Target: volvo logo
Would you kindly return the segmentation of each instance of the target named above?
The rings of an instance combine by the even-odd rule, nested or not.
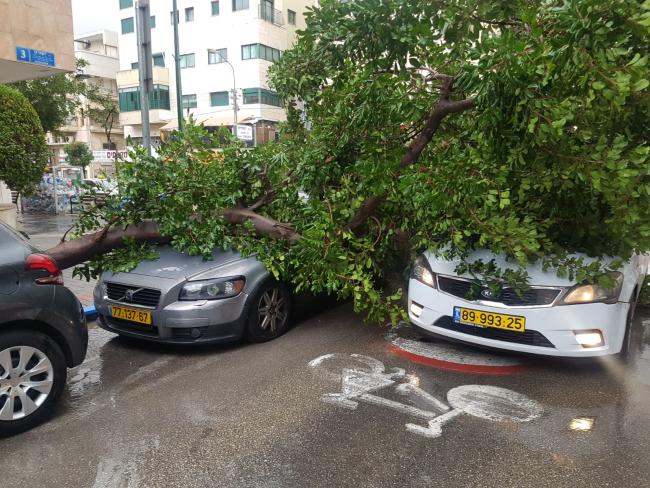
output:
[[[117,301],[122,301],[132,303],[135,294],[144,289],[145,288],[140,288],[138,289],[127,289],[125,292],[124,296],[120,299]]]
[[[490,298],[494,298],[495,294],[489,289],[484,289],[480,292],[482,296],[489,299]]]

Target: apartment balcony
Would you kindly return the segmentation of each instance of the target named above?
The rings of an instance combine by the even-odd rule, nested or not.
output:
[[[139,78],[138,69],[132,69],[118,72],[116,77],[117,81],[120,113],[119,120],[121,126],[126,126],[141,125],[140,100]],[[149,116],[151,124],[162,124],[167,122],[171,118],[169,88],[169,70],[163,67],[153,66],[153,81],[154,89],[150,96],[149,103],[150,105]]]
[[[283,15],[281,11],[275,9],[271,6],[264,3],[260,3],[258,7],[258,12],[259,18],[263,20],[273,24],[277,26],[283,26],[284,24]]]

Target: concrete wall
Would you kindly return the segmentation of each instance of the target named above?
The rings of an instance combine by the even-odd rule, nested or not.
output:
[[[0,0],[0,83],[4,83],[41,77],[63,72],[74,71],[75,67],[71,4],[71,0]],[[16,47],[20,47],[55,53],[55,68],[16,61]]]
[[[14,228],[16,228],[17,220],[16,222],[17,217],[16,206],[12,204],[0,204],[0,221],[5,223]]]

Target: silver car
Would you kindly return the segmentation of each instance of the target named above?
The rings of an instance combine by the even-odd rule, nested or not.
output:
[[[102,328],[121,335],[165,343],[199,343],[236,341],[242,338],[255,342],[262,342],[276,338],[286,330],[290,319],[291,298],[285,286],[273,279],[264,266],[254,256],[244,257],[233,251],[214,251],[211,261],[178,252],[170,248],[159,248],[160,258],[154,261],[144,261],[128,273],[103,273],[93,293],[99,324]]]

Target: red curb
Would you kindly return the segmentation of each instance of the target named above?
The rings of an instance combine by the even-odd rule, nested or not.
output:
[[[415,363],[433,367],[435,368],[448,370],[465,373],[492,375],[507,375],[521,373],[525,372],[529,368],[525,365],[496,366],[476,365],[464,364],[441,360],[415,354],[400,348],[390,343],[387,347],[389,352]]]

